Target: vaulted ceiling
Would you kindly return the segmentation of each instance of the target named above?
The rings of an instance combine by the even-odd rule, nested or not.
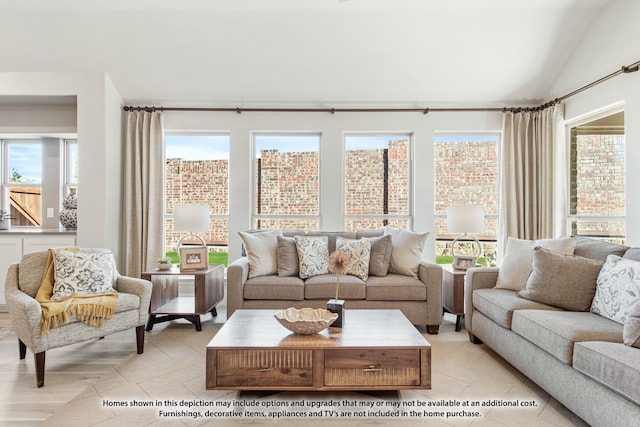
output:
[[[426,105],[489,106],[535,104],[545,100],[554,81],[597,14],[613,0],[111,0],[103,2],[80,0],[0,0],[0,71],[41,71],[106,72],[126,102],[170,105],[178,103],[239,106],[284,104],[331,106],[350,104],[388,105],[405,107]]]

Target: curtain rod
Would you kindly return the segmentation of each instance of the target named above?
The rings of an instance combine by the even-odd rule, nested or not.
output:
[[[620,74],[626,74],[639,71],[640,65],[640,61],[636,61],[628,66],[623,66],[619,69],[603,77],[562,96],[540,105],[536,107],[523,107],[467,108],[463,107],[459,108],[454,107],[446,108],[350,108],[254,108],[232,107],[172,107],[124,106],[123,111],[145,111],[149,112],[162,111],[183,111],[206,112],[235,112],[238,114],[245,112],[318,112],[334,114],[336,113],[353,112],[378,113],[379,112],[412,112],[421,113],[425,115],[431,112],[510,112],[533,111],[540,111],[555,105],[575,95],[587,90]]]

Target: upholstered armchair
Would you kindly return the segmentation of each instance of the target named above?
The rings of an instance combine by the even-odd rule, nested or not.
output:
[[[36,297],[44,277],[49,255],[48,251],[25,254],[19,263],[13,264],[8,269],[5,285],[5,294],[9,313],[19,341],[19,359],[25,359],[27,347],[34,355],[37,387],[42,387],[44,383],[45,353],[49,350],[102,337],[135,327],[138,355],[144,352],[144,328],[148,315],[152,287],[149,281],[118,275],[114,268],[115,279],[113,285],[117,295],[113,317],[104,320],[104,327],[91,326],[79,320],[74,316],[68,316],[68,323],[63,323],[51,328],[45,335],[41,335],[42,308]]]

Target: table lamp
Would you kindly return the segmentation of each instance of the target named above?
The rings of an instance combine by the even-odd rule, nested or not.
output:
[[[460,234],[453,240],[451,251],[454,258],[453,268],[458,269],[466,269],[475,266],[477,260],[482,253],[482,247],[480,241],[469,233],[479,233],[484,231],[484,209],[483,205],[455,205],[447,207],[447,216],[448,232]],[[476,248],[475,254],[471,256],[462,255],[456,253],[456,242],[467,240],[472,242]]]

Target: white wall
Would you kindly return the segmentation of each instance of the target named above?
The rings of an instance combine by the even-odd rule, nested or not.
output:
[[[426,247],[425,259],[435,259],[434,230],[434,150],[433,141],[435,132],[449,131],[472,132],[499,132],[501,127],[501,114],[490,112],[468,113],[432,113],[425,115],[418,113],[337,113],[333,115],[326,113],[254,113],[246,112],[241,114],[226,112],[166,112],[165,130],[170,131],[221,131],[230,133],[230,178],[229,255],[231,261],[240,255],[240,241],[237,232],[251,228],[251,188],[252,164],[251,133],[262,131],[312,131],[321,132],[320,182],[321,202],[321,228],[325,230],[343,230],[343,187],[342,172],[343,132],[409,132],[414,134],[414,230],[431,232]]]
[[[0,96],[77,96],[77,111],[76,124],[78,139],[79,171],[79,187],[77,244],[86,247],[105,247],[112,250],[119,257],[119,240],[121,207],[120,198],[121,191],[120,172],[122,140],[121,135],[121,107],[122,101],[115,87],[104,73],[0,73]],[[68,113],[61,107],[61,114],[67,117],[63,127],[70,131]]]
[[[638,22],[640,22],[640,2],[633,0],[616,0],[603,12],[590,28],[565,68],[552,87],[552,98],[561,96],[613,72],[622,66],[626,66],[640,60],[640,49],[638,49]],[[638,181],[635,166],[640,164],[640,72],[617,76],[566,100],[565,120],[571,122],[619,103],[624,102],[627,164],[627,243],[631,245],[640,245],[640,223],[637,219],[640,208],[640,187],[634,184]]]

